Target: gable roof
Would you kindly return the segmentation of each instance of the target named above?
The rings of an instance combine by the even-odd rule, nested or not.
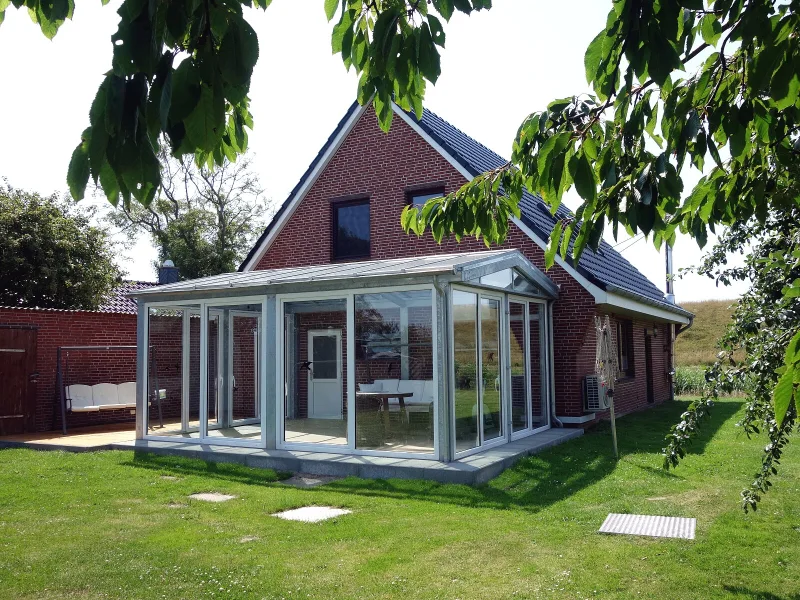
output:
[[[692,314],[665,300],[663,292],[609,244],[603,239],[597,251],[586,248],[575,266],[573,259],[567,259],[567,263],[589,281],[603,290],[618,293],[667,310],[685,315]],[[507,160],[463,132],[428,109],[424,109],[422,119],[417,119],[415,115],[395,107],[395,111],[419,128],[445,151],[450,159],[473,177],[506,164]],[[365,108],[354,102],[348,110],[299,181],[274,216],[239,267],[242,272],[256,256],[273,230],[298,197],[307,183],[313,183],[312,175],[321,168],[335,145],[340,142]],[[566,218],[574,218],[574,214],[562,204],[553,216],[541,197],[525,190],[520,204],[521,222],[542,240],[547,240],[557,221]]]
[[[137,314],[137,302],[129,295],[138,291],[158,286],[155,282],[124,280],[102,300],[98,308],[97,312],[133,314]]]
[[[670,306],[665,300],[664,293],[607,242],[603,239],[597,252],[587,247],[582,254],[577,265],[569,261],[582,275],[603,289],[614,288],[625,290],[636,295]],[[421,120],[417,121],[421,128],[440,144],[455,160],[474,176],[505,165],[508,161],[464,133],[431,111],[426,109]],[[573,213],[562,204],[553,216],[542,198],[525,190],[520,204],[521,220],[543,240],[547,240],[558,220],[575,217]]]

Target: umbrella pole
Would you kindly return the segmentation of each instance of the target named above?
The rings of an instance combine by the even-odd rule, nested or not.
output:
[[[609,407],[611,427],[613,443],[615,458],[619,459],[615,418],[613,390],[609,390],[608,395],[610,399]]]

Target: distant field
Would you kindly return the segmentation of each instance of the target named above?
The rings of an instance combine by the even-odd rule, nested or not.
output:
[[[727,325],[730,321],[732,310],[735,300],[709,300],[698,302],[684,303],[680,305],[695,314],[693,326],[678,336],[676,340],[675,353],[677,366],[707,365],[713,363],[719,350],[716,345],[723,334]]]

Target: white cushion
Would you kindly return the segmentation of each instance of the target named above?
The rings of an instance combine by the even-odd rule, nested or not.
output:
[[[412,403],[421,402],[422,400],[425,383],[425,380],[400,380],[398,386],[398,392],[403,393],[410,393],[414,394],[410,398],[405,398],[405,402]]]
[[[424,382],[424,386],[422,394],[422,398],[423,402],[428,403],[433,403],[436,390],[434,386],[433,380],[427,380]]]
[[[107,383],[102,383],[92,386],[92,401],[93,405],[98,406],[117,404],[119,403],[118,394],[118,385]]]
[[[136,404],[136,382],[126,382],[118,385],[118,402],[122,404]]]
[[[374,383],[365,383],[359,384],[359,391],[364,392],[379,392],[383,391],[383,387],[381,383],[376,382]]]
[[[392,392],[398,391],[398,385],[399,379],[384,379],[380,380],[375,380],[375,383],[380,383],[382,387],[381,391]]]
[[[72,408],[72,412],[78,413],[91,412],[97,412],[101,409],[100,408],[96,406],[84,406],[80,407]]]
[[[72,409],[81,408],[92,406],[92,389],[90,386],[77,384],[66,387],[66,397],[71,400],[71,405]]]
[[[100,410],[109,410],[122,409],[135,408],[135,403],[134,405],[118,403],[113,404],[104,404],[97,407]]]

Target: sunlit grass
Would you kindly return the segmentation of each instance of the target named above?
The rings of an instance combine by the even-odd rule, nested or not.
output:
[[[735,399],[720,403],[689,456],[677,471],[662,472],[659,452],[665,434],[687,403],[678,402],[618,420],[622,460],[614,461],[607,427],[519,463],[485,486],[476,488],[419,481],[345,479],[319,488],[300,490],[279,484],[276,472],[126,452],[71,454],[0,450],[0,598],[312,598],[321,599],[388,598],[415,599],[452,598],[732,598],[793,599],[800,591],[800,452],[790,448],[775,486],[756,514],[742,514],[737,493],[757,469],[762,440],[748,441],[734,425],[741,407]],[[605,536],[595,533],[609,511],[698,517],[698,537],[696,542]],[[282,521],[269,516],[276,511],[311,504],[348,507],[354,514],[315,525]],[[238,498],[219,505],[189,500],[190,493],[216,490]]]

